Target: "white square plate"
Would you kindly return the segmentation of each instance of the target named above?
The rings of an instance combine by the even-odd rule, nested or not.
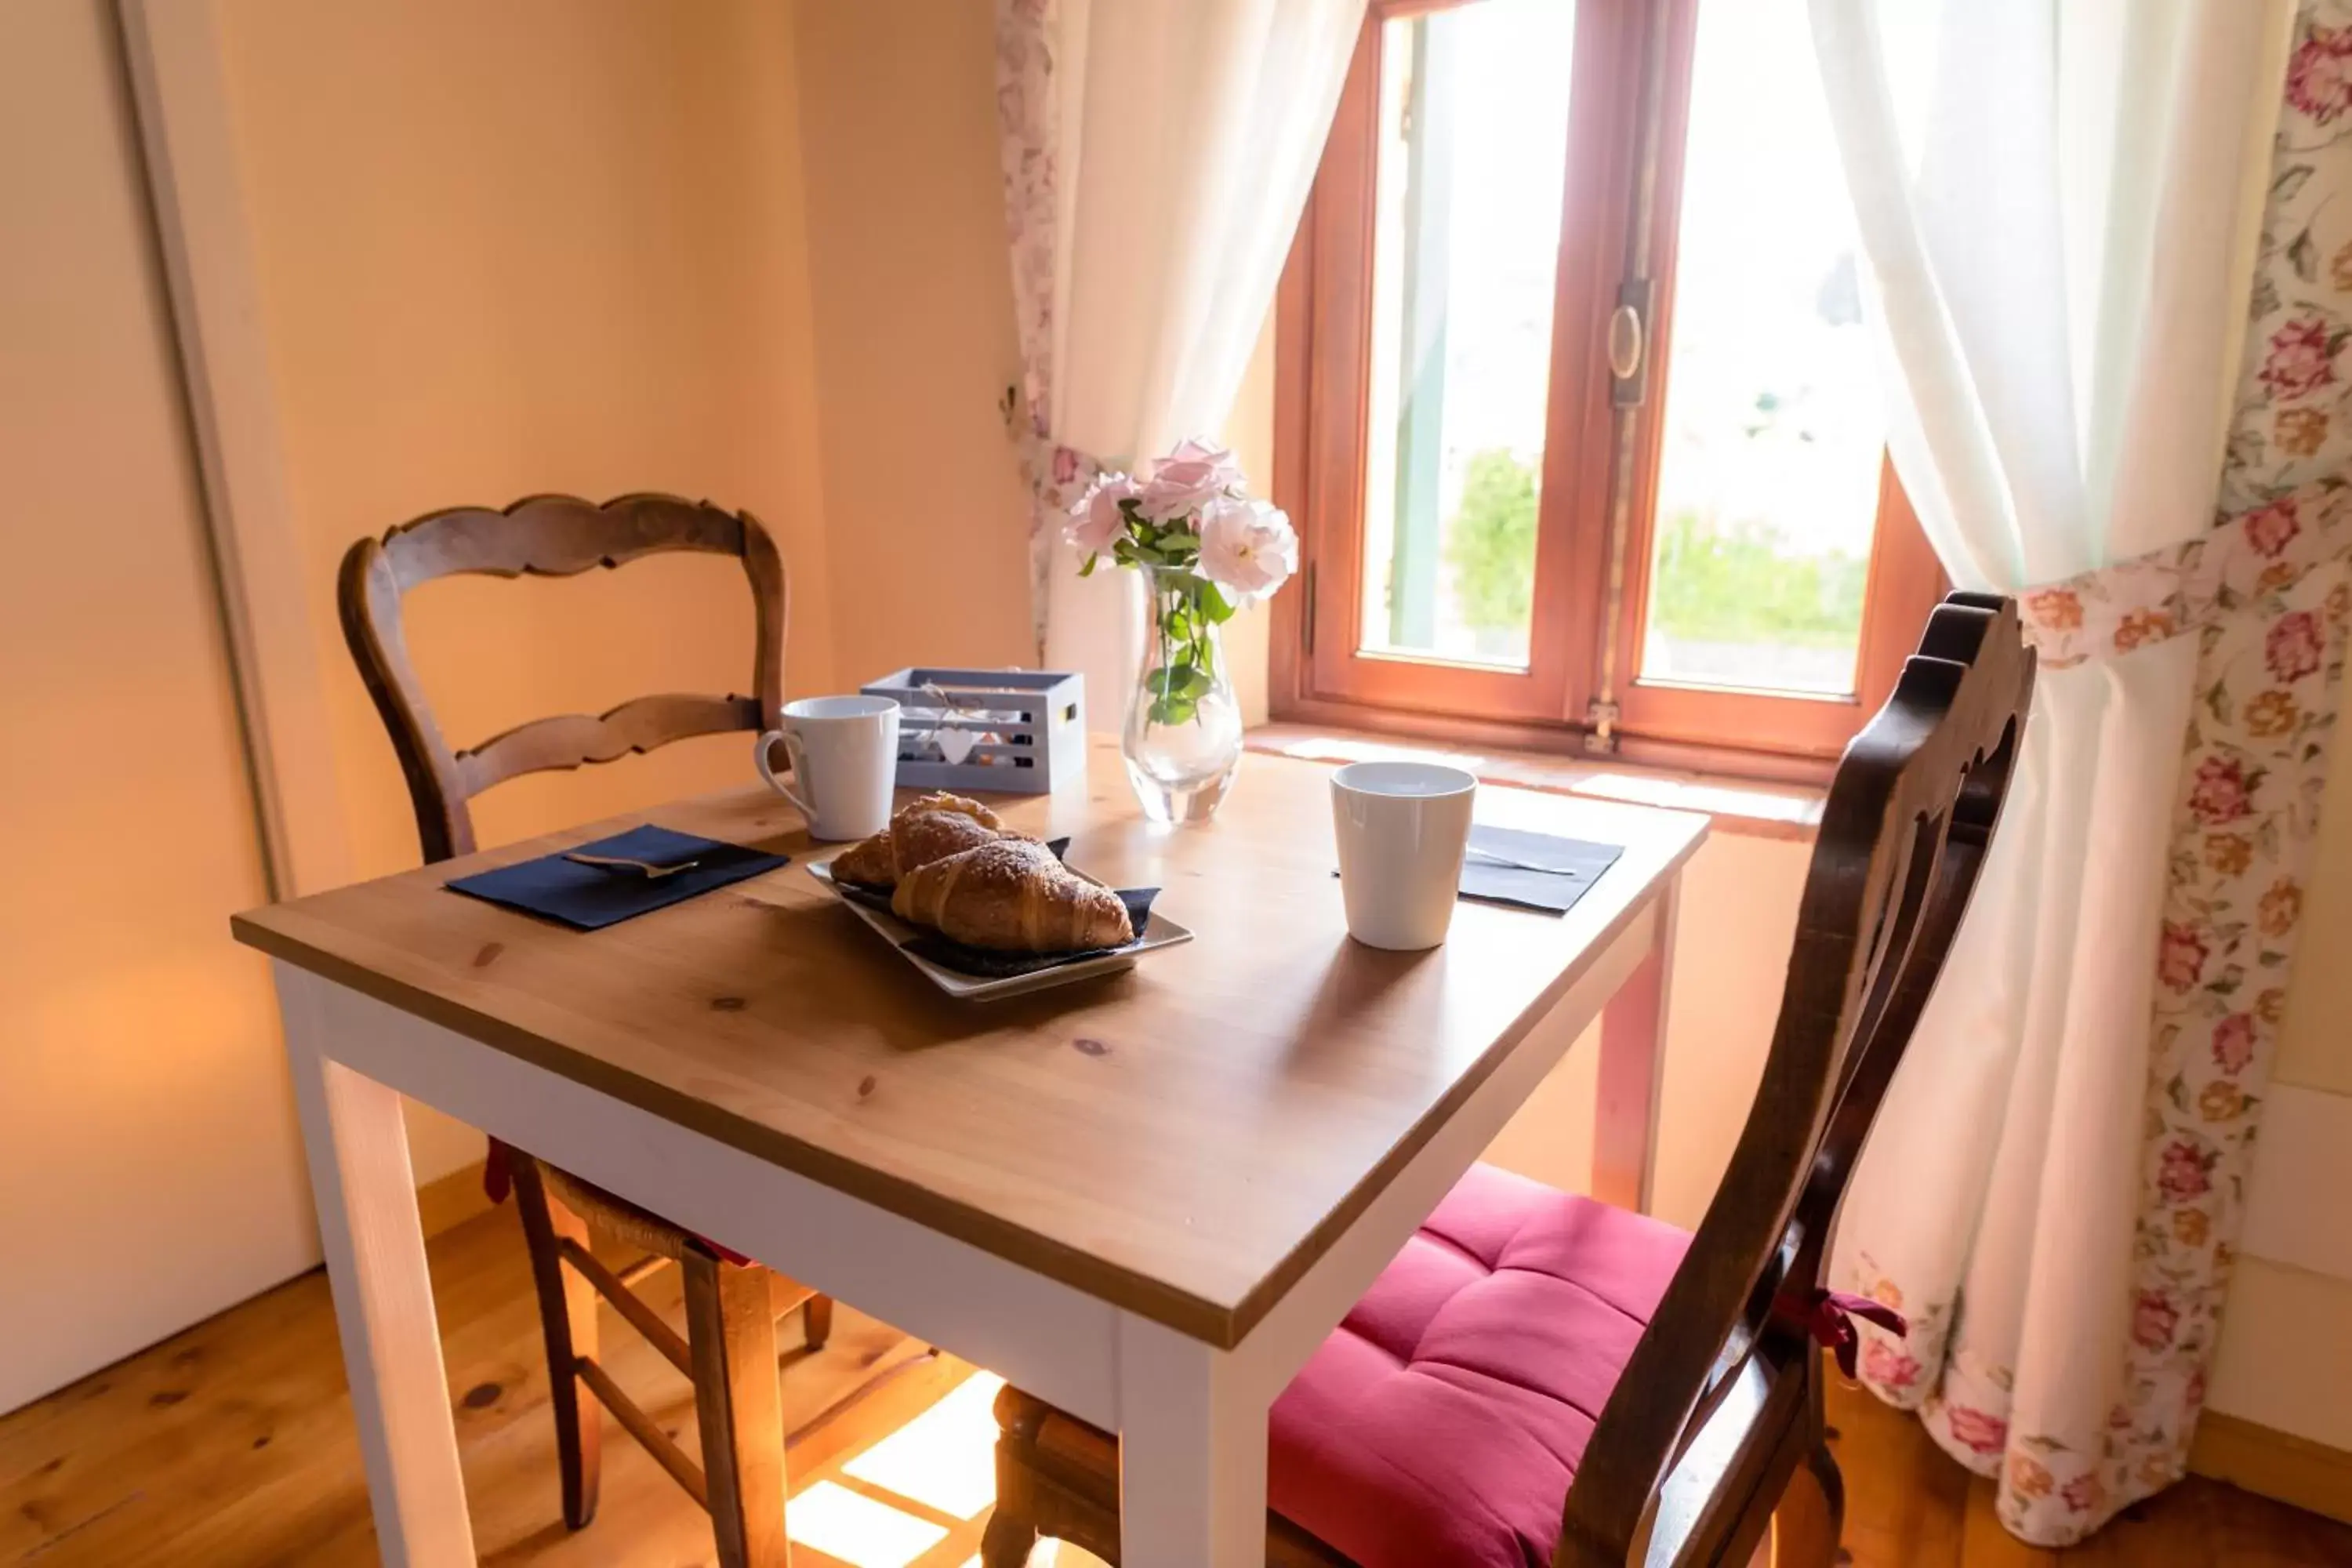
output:
[[[1153,909],[1139,942],[1096,957],[1013,976],[993,979],[962,973],[941,966],[911,951],[904,944],[926,933],[920,929],[846,895],[832,876],[829,860],[806,865],[809,874],[834,892],[838,900],[887,942],[898,953],[949,995],[970,1000],[991,1000],[1034,992],[1131,968],[1144,954],[1192,940],[1194,933]]]

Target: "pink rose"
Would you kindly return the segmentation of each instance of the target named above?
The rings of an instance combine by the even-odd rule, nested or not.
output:
[[[1921,1370],[1918,1363],[1896,1345],[1874,1338],[1864,1345],[1860,1365],[1864,1378],[1870,1383],[1890,1389],[1908,1388],[1916,1384]]]
[[[1107,472],[1101,473],[1071,510],[1072,522],[1065,529],[1066,541],[1090,556],[1108,555],[1129,525],[1121,510],[1122,503],[1139,496],[1139,486],[1125,473]]]
[[[2173,992],[2186,992],[2198,983],[2209,950],[2189,926],[2168,921],[2163,923],[2159,948],[2158,974],[2161,984]]]
[[[2244,520],[2243,525],[2248,542],[2256,552],[2266,557],[2276,557],[2301,531],[2296,502],[2289,496],[2249,514]]]
[[[1164,523],[1197,512],[1212,501],[1240,487],[1244,478],[1229,449],[1188,438],[1155,464],[1150,477],[1140,490],[1141,510],[1150,521]]]
[[[2211,1052],[2215,1062],[2224,1073],[2235,1075],[2243,1069],[2253,1055],[2256,1036],[2254,1020],[2248,1013],[2232,1013],[2222,1018],[2213,1030],[2210,1039]]]
[[[1202,513],[1200,568],[1210,580],[1247,598],[1261,597],[1277,589],[1297,569],[1297,539],[1286,514],[1265,500],[1225,498],[1212,501]]]
[[[2189,805],[2192,813],[2208,826],[2218,826],[2250,815],[2249,786],[2241,763],[2237,759],[2209,756],[2200,763],[2194,776]]]
[[[2095,1472],[2086,1472],[2071,1479],[2062,1489],[2061,1496],[2067,1508],[2075,1512],[2095,1511],[2104,1502],[2106,1495],[2104,1484]]]
[[[2211,1187],[2207,1173],[2213,1160],[2186,1140],[2177,1140],[2163,1150],[2157,1185],[2168,1203],[2177,1204],[2189,1201],[2203,1195]]]
[[[2007,1421],[1983,1412],[1960,1405],[1948,1405],[1946,1410],[1947,1422],[1953,1437],[1979,1454],[1993,1454],[2000,1451],[2005,1445],[2008,1430]]]
[[[2324,636],[2318,617],[2311,611],[2298,611],[2281,616],[2266,635],[2264,655],[2265,662],[2274,678],[2284,682],[2294,680],[2319,669],[2324,648]]]
[[[2333,361],[2336,349],[2327,322],[2314,314],[2306,313],[2285,322],[2273,333],[2258,379],[2276,395],[2286,400],[2310,396],[2336,380]]]
[[[2352,106],[2352,29],[2312,26],[2309,37],[2293,52],[2287,74],[2286,97],[2290,103],[2318,124],[2326,125]]]
[[[2137,1294],[2133,1316],[2133,1340],[2142,1348],[2153,1351],[2162,1350],[2170,1344],[2179,1319],[2179,1310],[2162,1292],[2143,1290]]]

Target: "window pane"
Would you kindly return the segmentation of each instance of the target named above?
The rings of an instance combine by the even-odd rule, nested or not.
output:
[[[1537,516],[1565,166],[1574,8],[1561,0],[1487,0],[1382,26],[1365,512],[1363,649],[1525,667],[1528,658]]]
[[[1827,694],[1852,692],[1885,431],[1860,309],[1853,223],[1815,65],[1805,0],[1706,0],[1699,19],[1667,365],[1664,437],[1642,673],[1645,679]]]

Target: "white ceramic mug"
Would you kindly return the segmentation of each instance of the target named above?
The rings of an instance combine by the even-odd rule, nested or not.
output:
[[[1353,763],[1332,774],[1331,792],[1342,894],[1349,935],[1372,947],[1407,951],[1432,948],[1444,942],[1457,897],[1476,786],[1475,776],[1462,769],[1422,762]]]
[[[761,778],[803,813],[814,839],[856,840],[880,831],[890,819],[898,746],[899,705],[891,699],[861,695],[802,699],[782,708],[782,729],[761,735],[754,756]],[[777,776],[771,764],[771,747],[781,743],[788,754],[792,775],[791,784]]]

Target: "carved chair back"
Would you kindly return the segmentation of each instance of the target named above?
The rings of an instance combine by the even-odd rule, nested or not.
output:
[[[607,762],[695,735],[775,729],[781,717],[788,586],[782,561],[768,534],[751,515],[666,495],[637,493],[598,504],[566,496],[532,496],[500,510],[469,507],[433,513],[353,545],[341,565],[338,596],[341,623],[359,671],[387,728],[409,786],[425,861],[431,863],[469,853],[477,847],[468,800],[493,785],[523,773]],[[403,595],[421,584],[455,574],[565,576],[681,550],[732,556],[740,562],[755,602],[755,642],[751,696],[659,695],[635,699],[598,716],[577,714],[535,720],[463,750],[452,750],[434,718],[406,649],[401,614]]]
[[[1888,702],[1848,748],[1832,784],[1806,882],[1780,1012],[1755,1104],[1714,1202],[1595,1428],[1569,1495],[1555,1566],[1711,1563],[1746,1548],[1787,1479],[1803,1425],[1819,1423],[1819,1352],[1805,1334],[1806,1310],[1818,1308],[1831,1227],[1858,1153],[1950,948],[1999,819],[2026,721],[2035,668],[2011,601],[1956,593],[1937,608]]]

